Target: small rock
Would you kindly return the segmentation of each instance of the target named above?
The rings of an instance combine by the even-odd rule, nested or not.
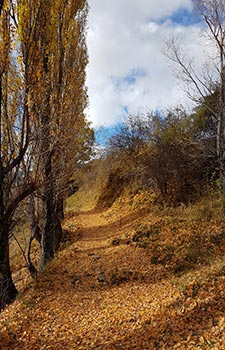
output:
[[[119,283],[119,279],[117,274],[112,274],[110,281],[111,284],[113,285],[117,285]]]
[[[119,285],[126,282],[130,281],[132,278],[133,272],[131,271],[120,271],[122,272],[117,272],[112,274],[110,280],[111,285]]]
[[[120,245],[121,241],[121,239],[119,238],[115,238],[114,240],[113,238],[112,244],[111,242],[112,246],[116,246]]]
[[[72,284],[79,283],[81,282],[81,276],[79,275],[73,275],[72,278]]]
[[[88,271],[84,272],[84,277],[91,277],[93,275],[89,272]]]
[[[99,260],[100,258],[100,256],[98,255],[94,255],[96,254],[92,255],[92,259],[95,261]]]
[[[101,283],[107,283],[106,277],[104,272],[103,272],[99,273],[99,275],[97,276],[97,280]]]

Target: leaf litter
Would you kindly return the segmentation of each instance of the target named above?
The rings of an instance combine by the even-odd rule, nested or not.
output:
[[[189,271],[176,275],[163,264],[151,264],[150,250],[138,247],[136,243],[112,245],[112,240],[120,238],[126,231],[130,231],[141,220],[138,213],[123,220],[123,213],[115,211],[107,212],[76,213],[65,222],[66,227],[79,227],[80,235],[65,248],[59,252],[57,257],[34,282],[27,282],[16,302],[5,309],[0,316],[0,349],[33,350],[48,349],[52,350],[71,349],[83,350],[144,349],[208,349],[221,350],[225,349],[225,278],[220,262],[217,269],[202,265],[195,271]],[[112,283],[112,275],[116,276],[115,283]],[[100,282],[98,276],[104,276]]]

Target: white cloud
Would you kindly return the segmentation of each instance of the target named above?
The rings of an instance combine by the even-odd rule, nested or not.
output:
[[[191,52],[197,56],[197,62],[203,60],[196,33],[200,30],[195,25],[189,26],[175,25],[169,20],[162,22],[161,19],[170,16],[183,7],[190,9],[190,0],[90,0],[89,28],[87,41],[89,52],[90,61],[87,72],[87,81],[90,103],[88,114],[94,125],[113,125],[123,118],[125,106],[131,114],[137,113],[142,109],[154,110],[168,107],[183,101],[184,93],[178,86],[172,75],[168,60],[162,55],[161,50],[165,45],[165,41],[175,32],[183,35]],[[138,74],[132,80],[132,72],[140,71],[145,73]]]

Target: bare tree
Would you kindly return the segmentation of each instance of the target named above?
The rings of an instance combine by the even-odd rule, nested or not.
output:
[[[208,40],[208,45],[212,45],[214,49],[213,52],[209,58],[211,62],[204,66],[201,74],[198,74],[195,70],[193,64],[193,59],[188,60],[186,56],[183,52],[181,46],[177,40],[173,37],[167,44],[166,53],[167,57],[178,65],[179,69],[179,79],[181,79],[192,89],[187,91],[190,98],[194,99],[194,101],[203,103],[215,120],[217,128],[216,135],[216,150],[219,167],[220,183],[224,199],[225,197],[225,4],[224,0],[192,0],[194,10],[202,22],[203,26],[204,35],[206,35]],[[218,103],[215,108],[210,104],[206,103],[209,101],[208,96],[215,94],[216,91],[218,94]]]

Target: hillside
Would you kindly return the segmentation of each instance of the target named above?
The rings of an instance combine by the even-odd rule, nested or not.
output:
[[[15,303],[6,308],[0,316],[1,349],[53,349],[97,349],[225,349],[225,324],[224,313],[225,309],[224,290],[225,285],[224,266],[225,237],[222,223],[215,217],[217,200],[208,197],[191,206],[171,208],[156,205],[154,195],[140,192],[135,195],[120,197],[111,208],[103,210],[75,211],[78,194],[70,198],[66,219],[64,223],[65,236],[63,245],[57,257],[35,281],[28,281],[26,285],[20,286],[20,294]]]
[[[91,350],[142,349],[146,350],[201,349],[225,350],[225,68],[225,0],[209,1],[199,0],[162,2],[146,1],[142,3],[125,1],[97,2],[93,0],[22,1],[0,0],[0,350],[55,350],[64,349]]]

